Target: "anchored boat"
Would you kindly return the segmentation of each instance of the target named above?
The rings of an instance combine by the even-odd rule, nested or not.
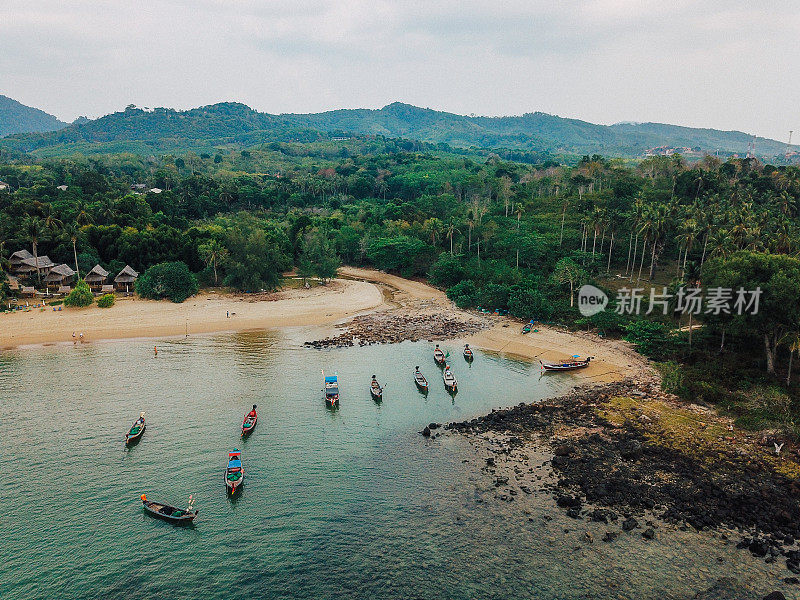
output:
[[[434,352],[434,360],[438,366],[444,366],[445,362],[445,356],[444,352],[440,349],[438,344],[436,344]]]
[[[585,359],[580,359],[576,356],[571,359],[573,360],[568,360],[558,363],[547,362],[539,361],[543,370],[546,371],[566,371],[584,368],[588,366],[590,362],[594,357],[588,357]]]
[[[145,418],[145,414],[143,411],[137,420],[130,429],[126,436],[125,444],[129,446],[138,443],[146,428]]]
[[[257,406],[254,404],[251,411],[245,415],[242,426],[242,437],[249,435],[253,430],[256,425],[257,421],[257,415],[256,410]]]
[[[414,374],[415,384],[420,391],[427,394],[428,390],[428,384],[427,380],[424,376],[420,371],[418,366],[416,366]]]
[[[225,481],[227,493],[232,496],[240,489],[243,484],[244,476],[244,472],[241,460],[241,452],[235,448],[233,451],[229,452],[229,458],[225,473]]]
[[[330,407],[338,406],[339,402],[339,393],[338,378],[336,374],[332,376],[325,376],[323,370],[325,400],[326,404]]]
[[[443,380],[445,388],[450,392],[454,393],[457,392],[458,383],[455,377],[450,369],[450,365],[445,365],[445,369],[443,373]]]
[[[144,510],[154,516],[171,522],[177,524],[184,524],[191,523],[195,518],[200,511],[193,508],[194,500],[190,494],[188,507],[184,510],[162,503],[147,500],[146,494],[142,494],[141,498]]]
[[[474,358],[474,355],[472,350],[470,349],[468,344],[465,344],[465,347],[463,353],[464,357],[467,362],[471,362]]]
[[[370,386],[370,392],[374,401],[382,401],[382,395],[383,389],[377,381],[375,376],[373,374]]]

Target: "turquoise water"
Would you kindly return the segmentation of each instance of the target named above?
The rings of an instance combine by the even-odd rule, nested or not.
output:
[[[752,569],[750,584],[760,588],[768,575],[709,538],[664,537],[661,544],[574,548],[582,533],[556,509],[547,494],[526,509],[496,502],[478,469],[483,460],[457,435],[426,441],[417,433],[428,423],[467,419],[492,409],[561,393],[576,382],[568,377],[540,377],[537,366],[478,351],[471,367],[462,360],[458,343],[446,344],[461,389],[454,399],[445,392],[429,344],[417,343],[317,351],[301,347],[309,332],[299,329],[162,340],[155,358],[151,339],[19,350],[0,354],[0,516],[0,598],[503,598],[516,597],[559,598],[652,597],[681,597],[684,589],[700,589],[719,574]],[[140,494],[183,507],[192,493],[201,512],[193,528],[178,528],[144,515],[139,499]],[[226,499],[223,476],[228,450],[240,447],[247,479],[237,500]],[[339,374],[342,406],[332,412],[323,403],[321,369]],[[142,410],[147,412],[147,430],[138,446],[124,450],[124,434]],[[259,424],[247,441],[239,438],[241,419],[252,404],[258,404]],[[427,398],[416,392],[411,373],[418,363],[432,386]],[[369,380],[374,372],[385,388],[382,404],[370,399]],[[694,573],[678,586],[674,574]]]

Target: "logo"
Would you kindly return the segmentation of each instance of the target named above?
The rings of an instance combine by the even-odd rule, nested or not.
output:
[[[581,314],[586,317],[590,317],[604,310],[609,301],[608,297],[603,291],[592,285],[586,284],[581,287],[578,292],[578,308]]]
[[[578,309],[584,317],[590,317],[602,311],[608,304],[608,297],[605,292],[587,283],[578,290]]]

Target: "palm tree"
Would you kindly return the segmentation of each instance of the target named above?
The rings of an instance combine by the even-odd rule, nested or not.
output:
[[[73,246],[73,252],[75,265],[75,269],[77,277],[76,278],[80,281],[80,275],[77,256],[76,248],[76,244],[78,236],[80,231],[77,224],[69,224],[69,223],[63,226],[62,230],[66,236],[68,236]]]
[[[212,266],[213,268],[215,285],[218,285],[218,273],[217,269],[218,265],[224,261],[228,254],[227,250],[217,239],[211,239],[206,243],[198,246],[198,252],[206,263],[207,266]]]
[[[23,222],[23,231],[31,241],[37,274],[37,281],[41,284],[41,276],[39,267],[38,252],[38,243],[43,233],[44,228],[41,219],[37,216],[27,216]]]

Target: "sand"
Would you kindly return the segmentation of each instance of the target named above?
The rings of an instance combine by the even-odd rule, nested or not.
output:
[[[328,285],[305,289],[294,289],[270,295],[271,300],[249,301],[248,297],[204,291],[180,304],[164,301],[154,301],[135,298],[118,298],[114,307],[102,309],[95,306],[84,308],[65,308],[61,311],[53,311],[52,307],[24,312],[0,313],[0,350],[27,345],[73,342],[73,331],[78,338],[82,332],[84,342],[110,339],[167,337],[177,335],[285,327],[328,324],[383,305],[385,301],[380,290],[369,283],[359,281],[335,280]]]
[[[327,285],[307,289],[293,289],[272,294],[252,296],[234,295],[205,291],[181,304],[120,297],[113,308],[65,308],[60,311],[34,309],[28,312],[0,313],[0,349],[10,349],[21,346],[71,342],[83,332],[83,343],[107,339],[170,337],[177,335],[276,328],[294,326],[322,326],[331,325],[368,311],[396,311],[400,314],[459,316],[465,320],[486,319],[487,328],[463,340],[477,348],[509,354],[532,360],[559,360],[575,355],[595,357],[589,367],[573,373],[584,380],[606,382],[618,380],[625,376],[652,376],[653,368],[624,341],[603,339],[593,334],[538,326],[538,331],[522,336],[522,322],[508,317],[488,316],[458,309],[443,292],[424,283],[368,269],[341,267],[340,278]]]

